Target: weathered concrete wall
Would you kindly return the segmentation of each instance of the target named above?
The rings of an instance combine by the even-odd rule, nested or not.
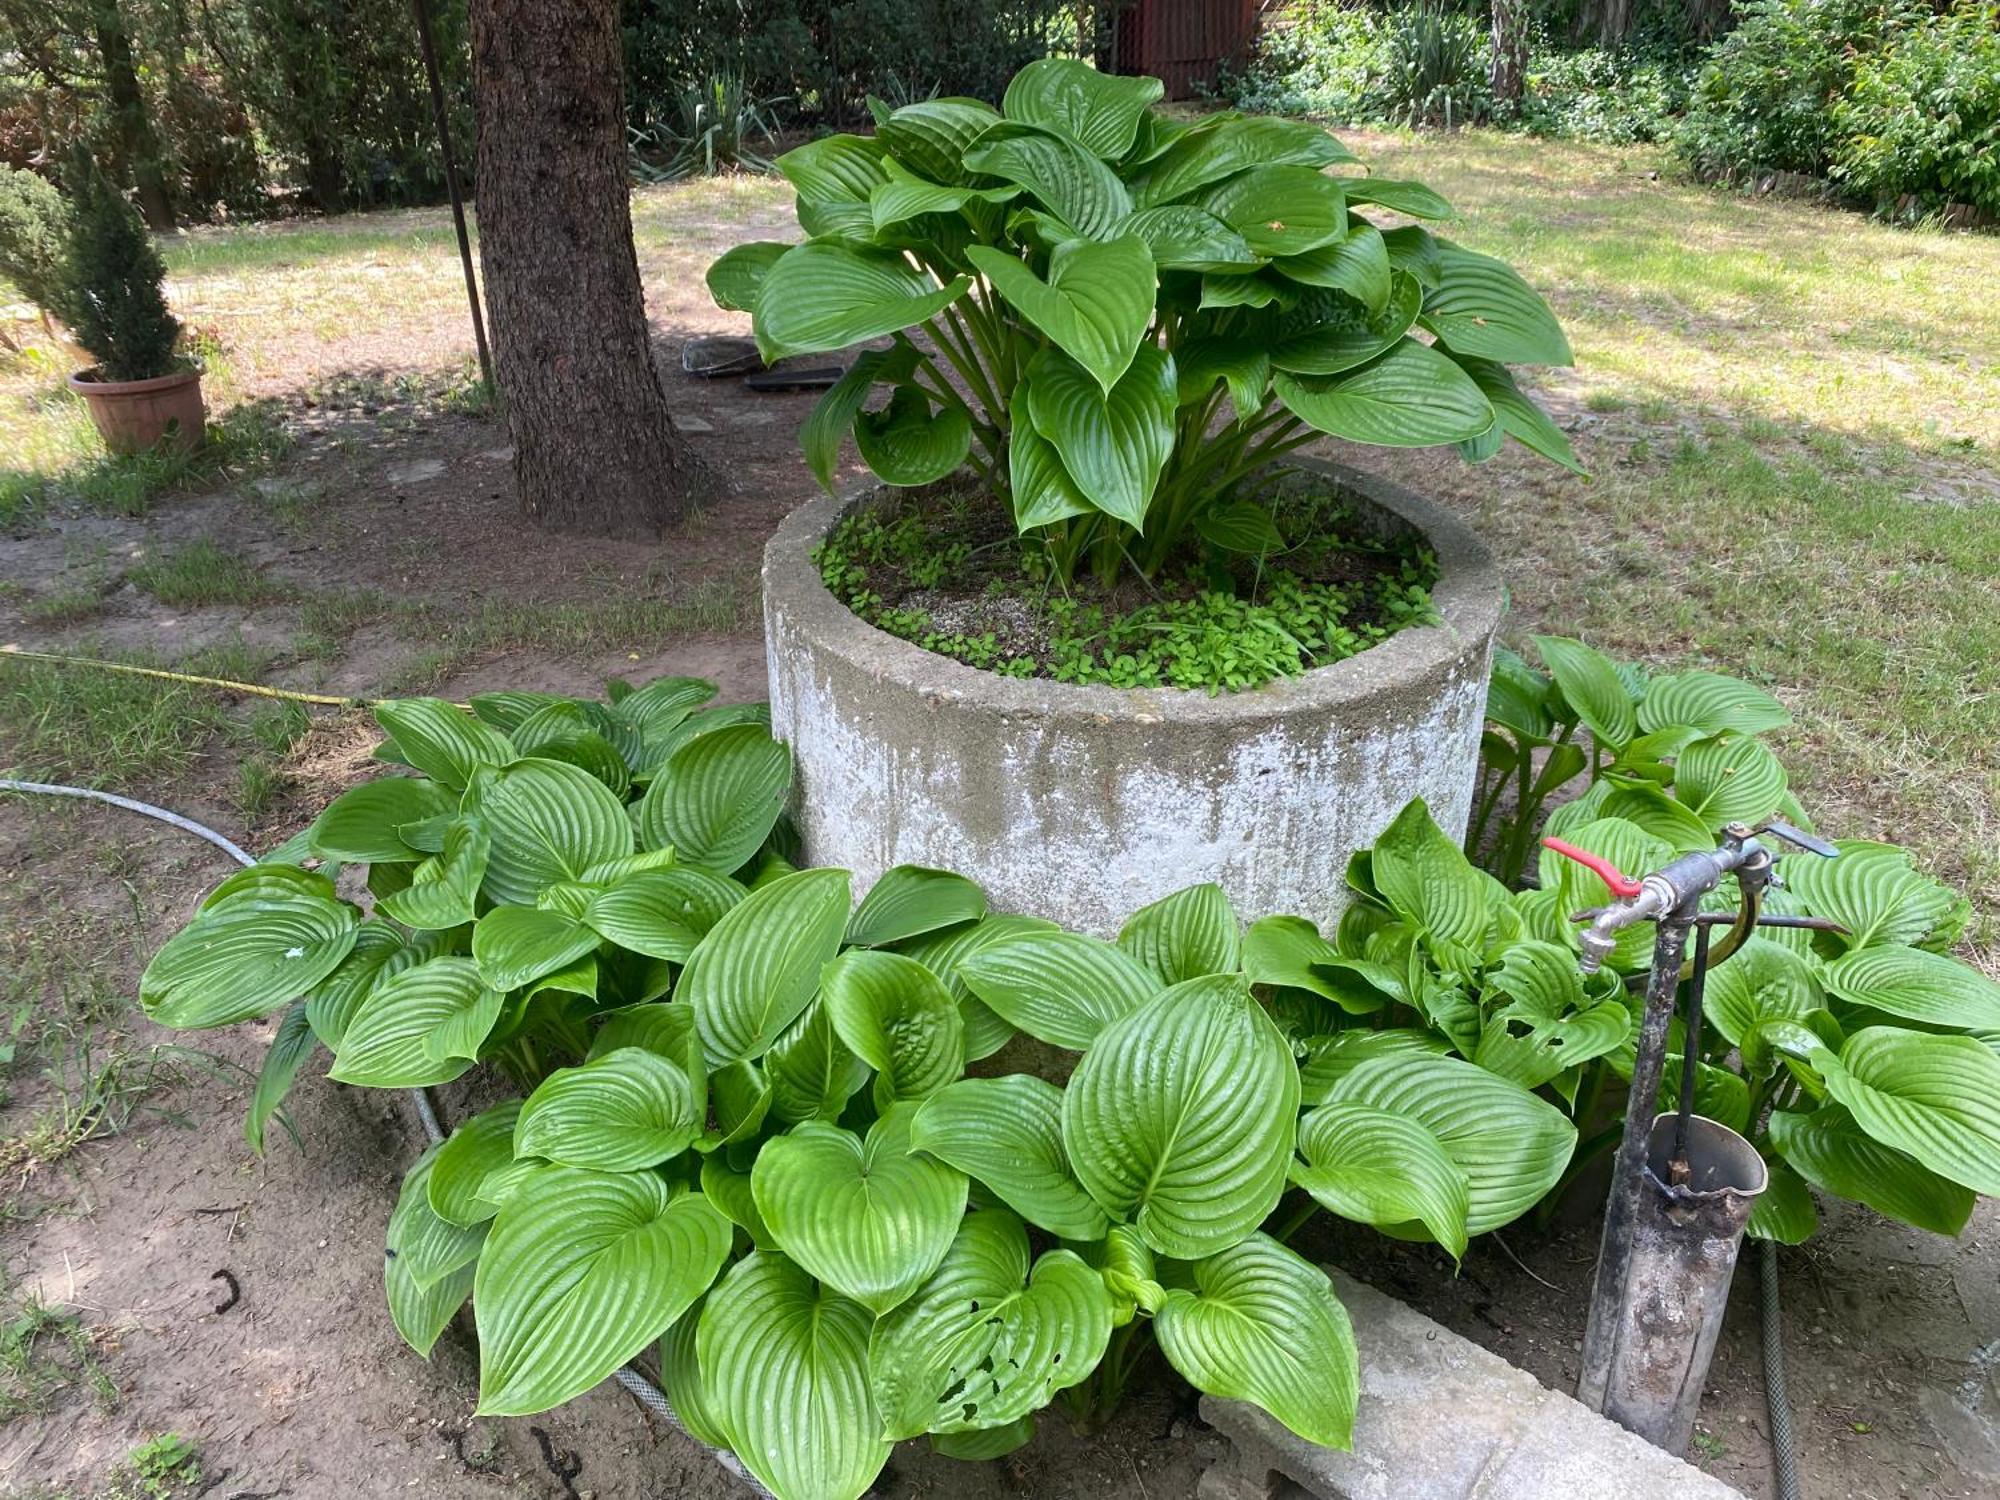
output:
[[[1342,1452],[1305,1443],[1259,1409],[1240,1402],[1202,1397],[1201,1414],[1232,1440],[1232,1456],[1202,1476],[1197,1500],[1260,1500],[1303,1495],[1323,1500],[1745,1500],[1741,1493],[1535,1380],[1533,1376],[1395,1300],[1328,1268],[1353,1324],[1360,1357],[1361,1388],[1352,1451]]]
[[[1345,906],[1344,870],[1351,852],[1370,843],[1412,796],[1423,796],[1447,831],[1461,831],[1469,814],[1491,650],[1503,597],[1489,554],[1456,520],[1420,498],[1341,466],[1321,467],[1385,528],[1415,527],[1438,553],[1441,626],[1406,630],[1357,657],[1247,693],[1214,696],[1177,690],[1123,690],[1001,678],[925,651],[863,623],[823,587],[809,553],[852,500],[821,499],[794,512],[766,547],[763,578],[773,729],[796,756],[797,817],[810,862],[851,868],[859,892],[891,865],[907,862],[958,870],[982,882],[995,909],[1040,915],[1108,937],[1132,910],[1194,881],[1219,881],[1245,919],[1291,911],[1330,926]]]

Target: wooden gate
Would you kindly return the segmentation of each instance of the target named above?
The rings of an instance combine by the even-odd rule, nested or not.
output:
[[[1117,10],[1112,22],[1111,53],[1114,71],[1121,74],[1157,76],[1165,82],[1168,99],[1184,99],[1198,93],[1198,86],[1213,85],[1220,64],[1244,60],[1254,36],[1260,7],[1258,0],[1138,0]]]

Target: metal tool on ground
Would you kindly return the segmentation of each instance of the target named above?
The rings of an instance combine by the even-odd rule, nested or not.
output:
[[[1587,975],[1601,969],[1624,928],[1646,920],[1657,923],[1653,959],[1646,984],[1624,1130],[1615,1165],[1589,1310],[1578,1399],[1670,1452],[1685,1452],[1719,1332],[1742,1234],[1768,1176],[1755,1146],[1732,1128],[1695,1114],[1705,978],[1709,967],[1733,954],[1759,925],[1839,929],[1826,919],[1762,914],[1764,892],[1774,882],[1775,854],[1757,835],[1768,833],[1821,856],[1838,851],[1786,825],[1773,823],[1757,828],[1731,823],[1714,850],[1687,853],[1637,880],[1601,857],[1551,837],[1544,846],[1593,870],[1612,892],[1612,904],[1583,913],[1580,966]],[[1657,1111],[1673,1019],[1684,988],[1682,1063],[1673,1112]],[[1739,899],[1735,914],[1702,912],[1702,900],[1733,875]],[[1726,922],[1730,930],[1712,945],[1711,932]]]

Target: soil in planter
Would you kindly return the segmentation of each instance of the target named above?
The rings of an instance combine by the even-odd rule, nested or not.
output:
[[[1081,577],[1064,590],[1038,555],[1017,537],[1012,517],[990,493],[963,477],[917,489],[891,491],[844,519],[814,553],[827,587],[865,621],[926,649],[1001,675],[1123,687],[1182,687],[1213,692],[1251,688],[1355,655],[1408,625],[1434,623],[1435,557],[1415,538],[1385,541],[1362,525],[1347,502],[1318,477],[1296,472],[1277,479],[1263,497],[1288,545],[1262,558],[1217,549],[1195,536],[1150,582],[1127,570],[1109,586]]]

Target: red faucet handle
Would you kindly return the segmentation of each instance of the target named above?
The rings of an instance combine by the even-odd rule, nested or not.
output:
[[[1608,860],[1555,837],[1546,837],[1541,841],[1543,846],[1560,855],[1576,862],[1595,873],[1607,886],[1615,897],[1630,900],[1642,891],[1642,882],[1627,876]]]

